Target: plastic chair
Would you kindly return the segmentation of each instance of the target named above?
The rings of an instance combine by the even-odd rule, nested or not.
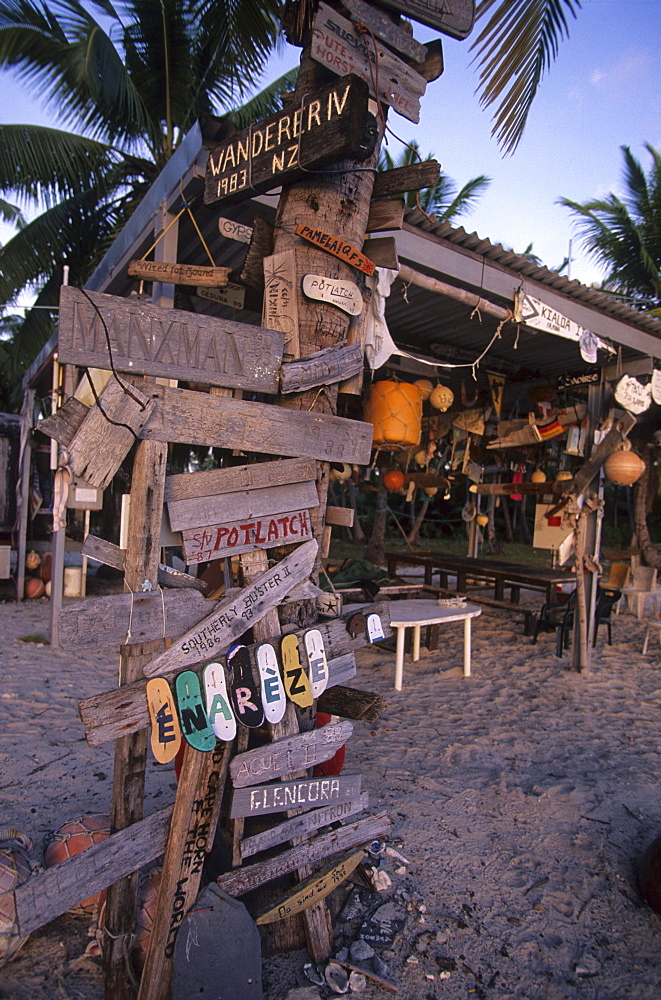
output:
[[[555,632],[556,638],[556,656],[561,657],[563,653],[563,648],[567,648],[569,644],[569,638],[573,627],[576,592],[575,590],[570,593],[568,599],[564,603],[548,602],[543,605],[536,623],[532,640],[532,644],[536,644],[539,632]]]
[[[657,570],[652,567],[640,565],[634,568],[632,575],[632,581],[630,586],[625,586],[621,588],[623,599],[622,603],[626,602],[631,611],[635,601],[635,608],[636,618],[640,619],[644,617],[645,607],[647,597],[652,597],[655,618],[659,617],[659,604],[657,596]],[[615,613],[619,613],[619,607]]]
[[[593,648],[596,646],[599,627],[602,624],[606,625],[607,630],[608,644],[612,645],[611,615],[613,608],[617,606],[622,596],[621,590],[607,590],[599,588],[597,592],[597,599],[595,607],[595,618],[594,627]]]

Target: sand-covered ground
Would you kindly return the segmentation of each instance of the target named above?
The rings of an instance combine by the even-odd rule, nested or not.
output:
[[[355,723],[344,769],[361,773],[372,811],[388,809],[393,824],[388,845],[405,858],[379,855],[392,886],[374,895],[354,888],[351,902],[337,922],[338,948],[350,942],[372,911],[384,904],[399,930],[391,944],[376,947],[379,969],[398,989],[401,1000],[486,998],[519,1000],[657,1000],[661,995],[661,919],[639,899],[635,868],[644,849],[661,831],[661,647],[655,640],[647,657],[641,655],[643,624],[627,613],[613,618],[614,646],[601,635],[589,675],[575,675],[554,654],[554,636],[546,635],[533,647],[518,622],[485,614],[473,623],[473,677],[462,678],[461,624],[445,628],[439,650],[405,665],[403,692],[392,690],[394,653],[375,647],[360,651],[355,685],[386,695],[389,708],[375,724]],[[40,843],[45,834],[78,815],[110,809],[113,747],[88,748],[78,716],[77,701],[116,684],[117,657],[104,651],[84,657],[21,639],[48,632],[47,602],[0,603],[0,748],[3,827],[17,827]],[[100,964],[84,956],[89,920],[64,916],[33,934],[15,959],[0,970],[0,997],[4,1000],[102,1000],[103,987]],[[305,951],[264,961],[264,998],[282,1000],[295,986],[307,986],[309,997],[332,995],[326,987],[313,987],[303,974]],[[172,801],[176,785],[172,770],[149,761],[146,814]],[[368,998],[396,995],[369,981],[361,995]]]

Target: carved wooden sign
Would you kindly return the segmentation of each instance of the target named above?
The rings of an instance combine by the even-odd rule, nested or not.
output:
[[[276,114],[238,133],[212,150],[207,164],[204,200],[207,204],[221,201],[228,204],[248,197],[257,192],[265,192],[280,184],[291,182],[304,174],[306,170],[316,169],[357,153],[362,143],[368,99],[368,88],[365,82],[353,76],[344,76],[341,80],[305,97],[298,108]]]
[[[258,402],[252,402],[220,396],[210,396],[197,392],[160,385],[149,388],[157,404],[139,437],[175,443],[200,444],[210,447],[233,448],[274,455],[316,458],[323,461],[342,461],[366,465],[370,460],[373,432],[373,424],[321,413],[300,411]]]
[[[196,294],[198,297],[237,309],[243,309],[245,302],[245,294],[246,290],[245,286],[232,282],[228,282],[223,288],[210,288],[202,286],[196,287]]]
[[[420,97],[425,93],[426,83],[424,77],[395,55],[385,46],[373,40],[365,41],[365,36],[357,31],[351,21],[343,17],[324,3],[320,3],[314,22],[310,54],[314,60],[338,75],[349,73],[355,74],[369,84],[371,97],[377,97],[392,107],[394,111],[417,124],[420,118]],[[373,90],[378,85],[378,96]]]
[[[326,251],[368,275],[373,275],[376,265],[367,257],[349,243],[322,230],[301,223],[296,225],[296,234],[300,236],[318,248]]]
[[[301,542],[313,537],[309,510],[295,510],[274,515],[240,520],[196,529],[182,530],[182,537],[185,560],[187,564],[206,562],[228,557],[257,549],[268,549],[278,546]]]
[[[307,298],[332,304],[348,314],[354,316],[359,315],[363,307],[363,299],[359,288],[354,282],[331,278],[317,274],[305,274],[302,279],[302,291]]]
[[[264,292],[262,316],[262,322],[272,328],[280,330],[285,334],[284,355],[297,358],[299,351],[298,324],[298,312],[296,294],[296,261],[294,251],[290,249],[265,257],[263,261],[264,273]]]
[[[334,777],[297,780],[235,789],[232,799],[231,818],[252,816],[297,809],[309,809],[328,804],[351,800],[359,796],[361,789],[361,777],[358,773]]]
[[[278,825],[244,839],[241,843],[241,857],[245,858],[294,838],[304,836],[323,827],[343,820],[367,808],[369,804],[369,794],[364,792],[356,799],[322,807],[296,816]]]
[[[319,871],[299,884],[272,904],[256,918],[257,925],[262,925],[293,916],[314,905],[344,881],[365,857],[366,853],[363,849],[347,854],[342,858],[331,861]]]
[[[144,260],[131,260],[128,266],[127,272],[130,277],[136,277],[143,280],[191,285],[201,285],[209,287],[222,287],[227,285],[231,269],[227,267],[204,266],[176,263],[168,263]]]
[[[339,748],[345,744],[352,735],[353,727],[350,722],[344,720],[334,724],[329,724],[320,728],[272,742],[262,747],[236,755],[230,763],[230,774],[235,789],[253,785],[312,767],[333,757]]]
[[[60,361],[85,366],[111,368],[110,351],[115,369],[134,373],[201,381],[212,385],[270,392],[277,392],[277,369],[282,356],[284,338],[281,332],[184,311],[164,308],[149,303],[63,286],[60,295],[58,347]]]
[[[168,502],[168,509],[172,531],[190,530],[212,525],[216,526],[240,519],[247,521],[261,517],[272,517],[282,512],[318,506],[319,500],[314,480],[268,487],[223,493],[218,495]],[[237,544],[239,539],[235,536],[234,540]]]
[[[436,29],[449,36],[460,40],[464,39],[472,30],[475,14],[475,0],[421,0],[380,0],[381,5],[406,17]]]
[[[242,243],[249,244],[251,240],[253,231],[251,227],[226,218],[220,217],[218,220],[218,228],[221,235],[225,237]]]
[[[276,607],[295,585],[308,578],[313,567],[318,547],[314,539],[304,543],[274,567],[266,570],[238,594],[221,601],[212,613],[144,667],[144,674],[149,677],[167,675],[204,660],[208,660],[218,653],[224,653],[229,645],[263,617],[271,608]]]
[[[362,372],[363,362],[363,344],[357,343],[340,347],[330,347],[299,360],[283,363],[281,371],[281,390],[284,394],[296,391],[303,391],[316,386],[332,384]]]

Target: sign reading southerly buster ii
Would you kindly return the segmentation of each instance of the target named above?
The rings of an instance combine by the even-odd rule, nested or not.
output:
[[[256,192],[265,192],[282,183],[288,183],[303,175],[306,170],[315,169],[349,156],[358,154],[362,143],[368,104],[368,87],[364,81],[349,74],[333,84],[305,97],[299,106],[272,116],[238,133],[211,151],[207,165],[204,201],[208,204],[219,201],[227,203],[241,200]]]
[[[107,369],[113,366],[118,371],[203,382],[211,385],[273,393],[278,390],[278,371],[285,339],[281,332],[177,309],[167,309],[145,302],[63,286],[60,295],[58,350],[61,362]]]

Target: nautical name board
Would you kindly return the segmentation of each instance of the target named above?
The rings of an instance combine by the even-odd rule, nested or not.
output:
[[[449,4],[448,0],[379,0],[380,5],[420,23],[436,29],[442,33],[459,40],[464,39],[472,30],[475,14],[475,0],[453,0]]]
[[[301,510],[243,521],[238,521],[191,530],[181,531],[186,564],[206,562],[259,549],[267,549],[277,546],[295,543],[312,538],[312,527],[308,510]]]
[[[358,773],[335,777],[311,779],[275,783],[235,789],[232,797],[231,818],[235,818],[279,812],[295,809],[309,809],[337,802],[352,800],[359,796],[361,789],[361,777]]]
[[[245,294],[246,290],[245,286],[232,282],[228,282],[224,287],[220,288],[200,286],[196,287],[196,296],[225,305],[235,309],[243,309],[245,302]]]
[[[284,338],[281,332],[180,310],[163,308],[150,303],[62,286],[60,297],[58,351],[61,362],[149,375],[197,381],[212,385],[271,393],[277,392],[279,364],[282,358]]]
[[[223,287],[227,285],[230,271],[229,267],[200,266],[178,263],[169,263],[144,260],[131,260],[128,266],[127,272],[129,276],[136,277],[144,280],[192,285],[205,285],[211,287]]]
[[[346,720],[304,733],[278,740],[264,746],[238,754],[230,762],[230,775],[235,788],[250,786],[315,766],[333,757],[337,750],[347,742],[353,731],[352,724]]]
[[[302,281],[302,291],[307,298],[332,304],[348,314],[354,316],[359,315],[363,307],[363,299],[359,288],[354,282],[326,277],[318,274],[304,274]]]
[[[220,201],[229,203],[249,197],[256,192],[265,192],[283,183],[289,183],[310,170],[358,153],[363,137],[368,101],[368,86],[362,79],[349,75],[330,85],[305,97],[298,108],[276,114],[240,132],[211,151],[207,165],[204,200],[208,204]]]
[[[253,231],[251,227],[223,217],[218,218],[218,228],[221,235],[225,237],[242,243],[249,244],[251,240]]]
[[[303,224],[297,224],[295,233],[319,248],[326,251],[368,275],[373,275],[376,264],[349,243],[322,230]]]

